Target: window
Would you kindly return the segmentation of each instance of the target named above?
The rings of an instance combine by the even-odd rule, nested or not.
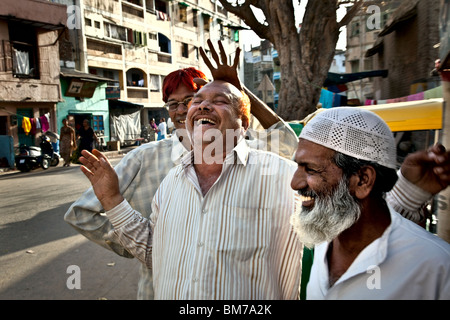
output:
[[[160,90],[160,77],[161,76],[157,75],[150,74],[150,91],[153,92],[159,92]]]
[[[353,22],[351,26],[351,37],[355,37],[360,35],[360,23],[358,22]]]
[[[8,26],[9,28],[10,45],[12,61],[12,67],[13,75],[16,77],[39,78],[37,43],[37,36],[35,28],[29,25],[16,22],[10,22]]]
[[[354,73],[360,72],[360,61],[358,60],[353,60],[355,61],[351,61],[351,72]]]
[[[158,33],[158,43],[160,51],[161,52],[167,53],[171,53],[171,43],[169,39],[164,35],[162,33]]]
[[[135,68],[131,68],[133,69],[128,70],[126,74],[127,80],[127,86],[136,87],[146,87],[145,83],[145,79],[144,79],[146,76],[142,70]]]
[[[128,2],[134,4],[138,6],[142,6],[142,0],[125,0]]]
[[[185,5],[179,4],[179,18],[180,22],[188,23],[187,22],[187,7]]]
[[[131,39],[128,39],[127,29],[124,27],[108,23],[104,23],[105,36],[115,39],[123,41],[128,41],[129,43]]]
[[[198,19],[197,10],[193,10],[193,25],[194,27],[198,27]]]
[[[194,47],[195,56],[196,60],[199,60],[200,56],[199,58],[199,48],[198,47]]]
[[[189,58],[188,44],[184,43],[183,42],[181,47],[182,53],[182,57],[187,58]]]
[[[224,38],[224,27],[221,20],[218,19],[219,28],[220,38],[223,42]]]
[[[152,13],[156,12],[155,11],[155,5],[154,0],[147,0],[145,1],[146,5],[146,10]]]
[[[143,32],[133,30],[133,43],[137,46],[146,46],[147,44],[147,38]]]
[[[100,22],[99,21],[95,21],[94,20],[95,28],[100,29]]]
[[[211,17],[208,15],[206,14],[201,15],[203,16],[203,25],[204,31],[205,31],[209,32],[210,30],[210,21]]]
[[[93,126],[92,126],[94,131],[99,131],[104,130],[104,123],[103,116],[101,115],[94,115],[93,118]]]
[[[155,0],[155,7],[156,11],[162,12],[167,14],[168,13],[167,10],[167,5],[165,1],[159,0]]]
[[[88,26],[92,26],[92,20],[88,18],[85,18],[85,25]]]
[[[149,32],[148,34],[149,40],[155,40],[159,39],[157,37],[157,33]]]

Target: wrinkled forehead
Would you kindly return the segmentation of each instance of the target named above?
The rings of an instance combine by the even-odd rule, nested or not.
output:
[[[238,98],[242,96],[241,92],[234,86],[228,82],[216,80],[207,84],[200,89],[195,95],[196,96],[201,96],[203,97],[207,95],[212,96],[222,96],[230,98]]]
[[[299,140],[294,160],[298,163],[303,162],[312,162],[312,163],[324,161],[328,161],[333,164],[333,160],[336,154],[336,151],[325,146],[319,143],[313,142],[303,138],[299,138]]]

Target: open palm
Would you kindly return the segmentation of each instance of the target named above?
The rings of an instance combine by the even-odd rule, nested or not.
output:
[[[106,157],[99,151],[94,149],[91,153],[85,150],[82,151],[82,157],[79,159],[82,164],[81,170],[89,180],[93,188],[95,194],[105,210],[110,210],[124,200],[120,193],[118,177],[114,169],[111,165]]]
[[[241,49],[237,47],[234,60],[233,65],[227,65],[227,55],[222,44],[220,40],[218,42],[219,46],[220,58],[211,41],[208,38],[207,43],[209,48],[213,59],[216,62],[217,68],[214,67],[201,46],[200,49],[200,53],[205,63],[210,70],[214,80],[220,80],[228,82],[236,86],[240,90],[244,90],[238,76],[237,69]]]

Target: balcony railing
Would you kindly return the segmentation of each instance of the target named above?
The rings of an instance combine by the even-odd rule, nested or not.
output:
[[[142,6],[137,5],[130,2],[122,2],[122,12],[135,16],[140,18],[144,18],[144,10]]]
[[[171,54],[159,52],[158,55],[158,62],[168,63],[172,63],[172,56]]]
[[[135,99],[148,99],[148,88],[142,87],[127,87],[127,94],[128,98]]]

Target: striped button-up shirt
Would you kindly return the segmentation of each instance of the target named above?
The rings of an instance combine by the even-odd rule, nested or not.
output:
[[[123,196],[135,210],[139,211],[144,217],[149,217],[151,210],[151,201],[158,187],[171,168],[179,164],[182,157],[188,152],[178,140],[175,133],[171,138],[144,144],[130,152],[114,167],[119,180],[120,189]],[[122,246],[113,232],[113,227],[105,215],[102,207],[91,187],[66,211],[64,219],[80,233],[92,241],[125,257],[132,257]],[[294,132],[283,120],[266,130],[257,125],[248,132],[252,140],[248,143],[254,148],[266,148],[287,158],[291,159],[296,149],[298,140]],[[152,272],[143,264],[140,270],[137,299],[153,299]],[[263,140],[258,142],[256,139]]]
[[[153,269],[155,299],[298,299],[301,268],[302,246],[292,230],[289,220],[293,212],[295,192],[290,188],[290,181],[296,168],[296,164],[271,153],[251,149],[242,140],[226,158],[220,177],[203,197],[192,162],[192,152],[184,158],[181,165],[171,170],[160,186],[154,197],[150,219],[146,219],[125,202],[107,213],[123,246],[134,255]]]

